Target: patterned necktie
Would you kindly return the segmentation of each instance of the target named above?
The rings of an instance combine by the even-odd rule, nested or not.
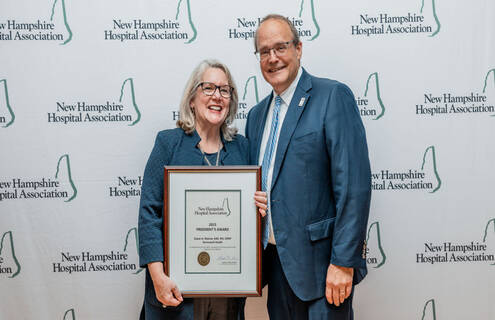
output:
[[[262,167],[262,189],[267,192],[270,191],[269,188],[267,178],[268,180],[268,172],[273,155],[273,152],[277,143],[277,135],[276,135],[279,124],[279,114],[282,100],[278,94],[275,98],[275,102],[272,119],[269,136],[266,144],[263,158]],[[262,240],[264,249],[267,246],[269,237],[269,227],[271,223],[271,210],[269,209],[266,216],[264,220],[264,230]]]

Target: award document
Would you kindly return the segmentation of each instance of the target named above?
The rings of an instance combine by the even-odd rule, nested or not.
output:
[[[240,273],[241,225],[241,190],[186,190],[185,199],[186,238],[185,245],[186,273]]]
[[[174,280],[185,297],[204,296],[261,296],[261,244],[260,240],[261,220],[254,203],[254,192],[260,189],[260,168],[256,166],[188,167],[180,167],[166,166],[164,177],[164,243],[165,273]]]

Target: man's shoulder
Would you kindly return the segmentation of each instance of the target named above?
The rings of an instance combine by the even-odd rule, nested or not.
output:
[[[342,90],[350,90],[348,86],[342,82],[339,81],[334,79],[315,76],[310,74],[306,72],[307,76],[311,79],[312,88],[316,90],[320,89],[331,90],[335,89]]]
[[[269,94],[259,102],[251,108],[251,111],[256,112],[260,112],[263,107],[264,106],[268,104],[271,98],[272,94],[271,92],[270,94]]]
[[[353,93],[349,86],[344,83],[337,80],[326,78],[311,76],[312,91],[315,96],[332,97],[354,97]]]

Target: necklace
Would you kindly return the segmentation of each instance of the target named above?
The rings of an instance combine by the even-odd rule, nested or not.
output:
[[[216,162],[215,166],[218,166],[219,161],[219,157],[222,145],[222,144],[220,139],[218,151],[217,153]],[[201,148],[200,146],[199,148],[204,158],[209,166],[213,166],[212,165]]]

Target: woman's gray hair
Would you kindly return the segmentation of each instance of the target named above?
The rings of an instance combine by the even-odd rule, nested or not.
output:
[[[202,81],[203,75],[208,68],[216,68],[222,70],[225,74],[228,80],[228,84],[232,87],[232,93],[230,99],[229,110],[226,118],[221,127],[222,134],[225,140],[231,141],[237,132],[237,128],[229,126],[234,122],[238,107],[238,96],[237,89],[232,76],[226,65],[216,60],[202,60],[192,73],[188,81],[184,90],[180,105],[180,112],[179,119],[177,122],[177,126],[183,129],[187,134],[191,134],[195,129],[195,117],[190,105],[191,101],[195,98],[197,88]]]

